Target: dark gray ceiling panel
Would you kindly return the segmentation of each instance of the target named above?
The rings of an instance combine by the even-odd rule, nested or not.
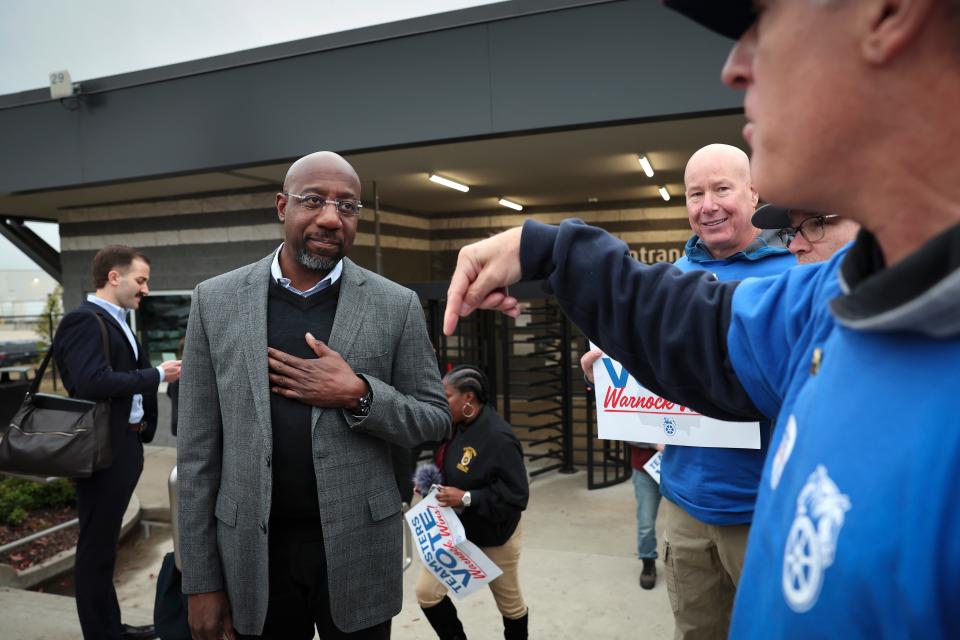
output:
[[[651,1],[611,3],[498,22],[490,25],[493,113],[495,130],[506,131],[656,117],[685,113],[740,108],[743,97],[721,84],[720,69],[732,42],[700,29]]]
[[[622,0],[530,12],[538,3],[516,3],[517,15],[502,15],[507,8],[497,4],[498,19],[486,15],[491,9],[457,12],[464,26],[436,26],[431,19],[403,23],[403,32],[390,37],[386,31],[374,39],[251,62],[249,54],[239,65],[216,68],[201,65],[197,71],[159,79],[155,72],[124,74],[122,86],[91,80],[76,112],[45,100],[14,107],[0,105],[0,194],[109,183],[280,163],[317,149],[361,152],[561,128],[729,111],[740,107],[740,97],[719,83],[719,69],[730,43],[680,18],[650,0]]]
[[[83,149],[84,178],[92,182],[178,171],[186,171],[291,158],[320,149],[342,150],[371,148],[486,133],[490,130],[489,86],[486,62],[486,26],[481,25],[291,58],[101,94],[83,116],[84,138],[97,142]]]
[[[82,146],[80,141],[81,129],[79,125],[80,112],[72,111],[54,100],[43,104],[0,111],[0,192],[50,187],[83,182],[82,168],[78,160]]]

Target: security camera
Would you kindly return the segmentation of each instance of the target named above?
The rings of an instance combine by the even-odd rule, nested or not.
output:
[[[49,74],[49,83],[51,99],[63,99],[73,97],[77,90],[71,80],[70,72],[66,70],[54,71]]]

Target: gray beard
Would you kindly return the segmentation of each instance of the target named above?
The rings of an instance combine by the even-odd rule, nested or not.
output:
[[[298,263],[311,270],[324,273],[330,272],[336,265],[339,261],[339,257],[314,256],[302,248],[297,251],[296,258]]]

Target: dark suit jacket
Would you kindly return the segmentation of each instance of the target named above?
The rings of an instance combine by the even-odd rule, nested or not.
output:
[[[157,390],[160,380],[160,373],[155,367],[151,367],[144,349],[138,345],[139,357],[135,358],[131,347],[120,325],[104,310],[92,302],[84,301],[78,308],[65,315],[59,324],[53,343],[54,356],[63,384],[72,397],[95,401],[111,399],[111,425],[115,431],[127,429],[133,394],[143,395],[144,419],[148,426],[141,435],[145,442],[150,442],[156,429],[157,415]],[[98,311],[106,326],[110,350],[110,362],[108,363],[103,352],[100,327],[94,315]]]

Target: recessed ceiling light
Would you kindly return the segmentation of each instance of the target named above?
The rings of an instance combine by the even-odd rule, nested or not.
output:
[[[596,197],[589,197],[587,200],[588,203],[598,203],[599,201],[600,200]]]
[[[654,171],[648,159],[645,155],[641,155],[638,159],[641,167],[647,177],[653,177]]]
[[[665,201],[669,201],[670,199],[670,195],[666,188],[666,187],[661,186],[658,190],[660,195],[663,199]]]
[[[460,183],[440,176],[435,174],[431,174],[428,179],[435,183],[463,192],[469,192],[469,186]]]
[[[511,201],[501,197],[498,201],[499,204],[505,207],[513,209],[517,211],[523,211],[523,206],[517,203]]]

